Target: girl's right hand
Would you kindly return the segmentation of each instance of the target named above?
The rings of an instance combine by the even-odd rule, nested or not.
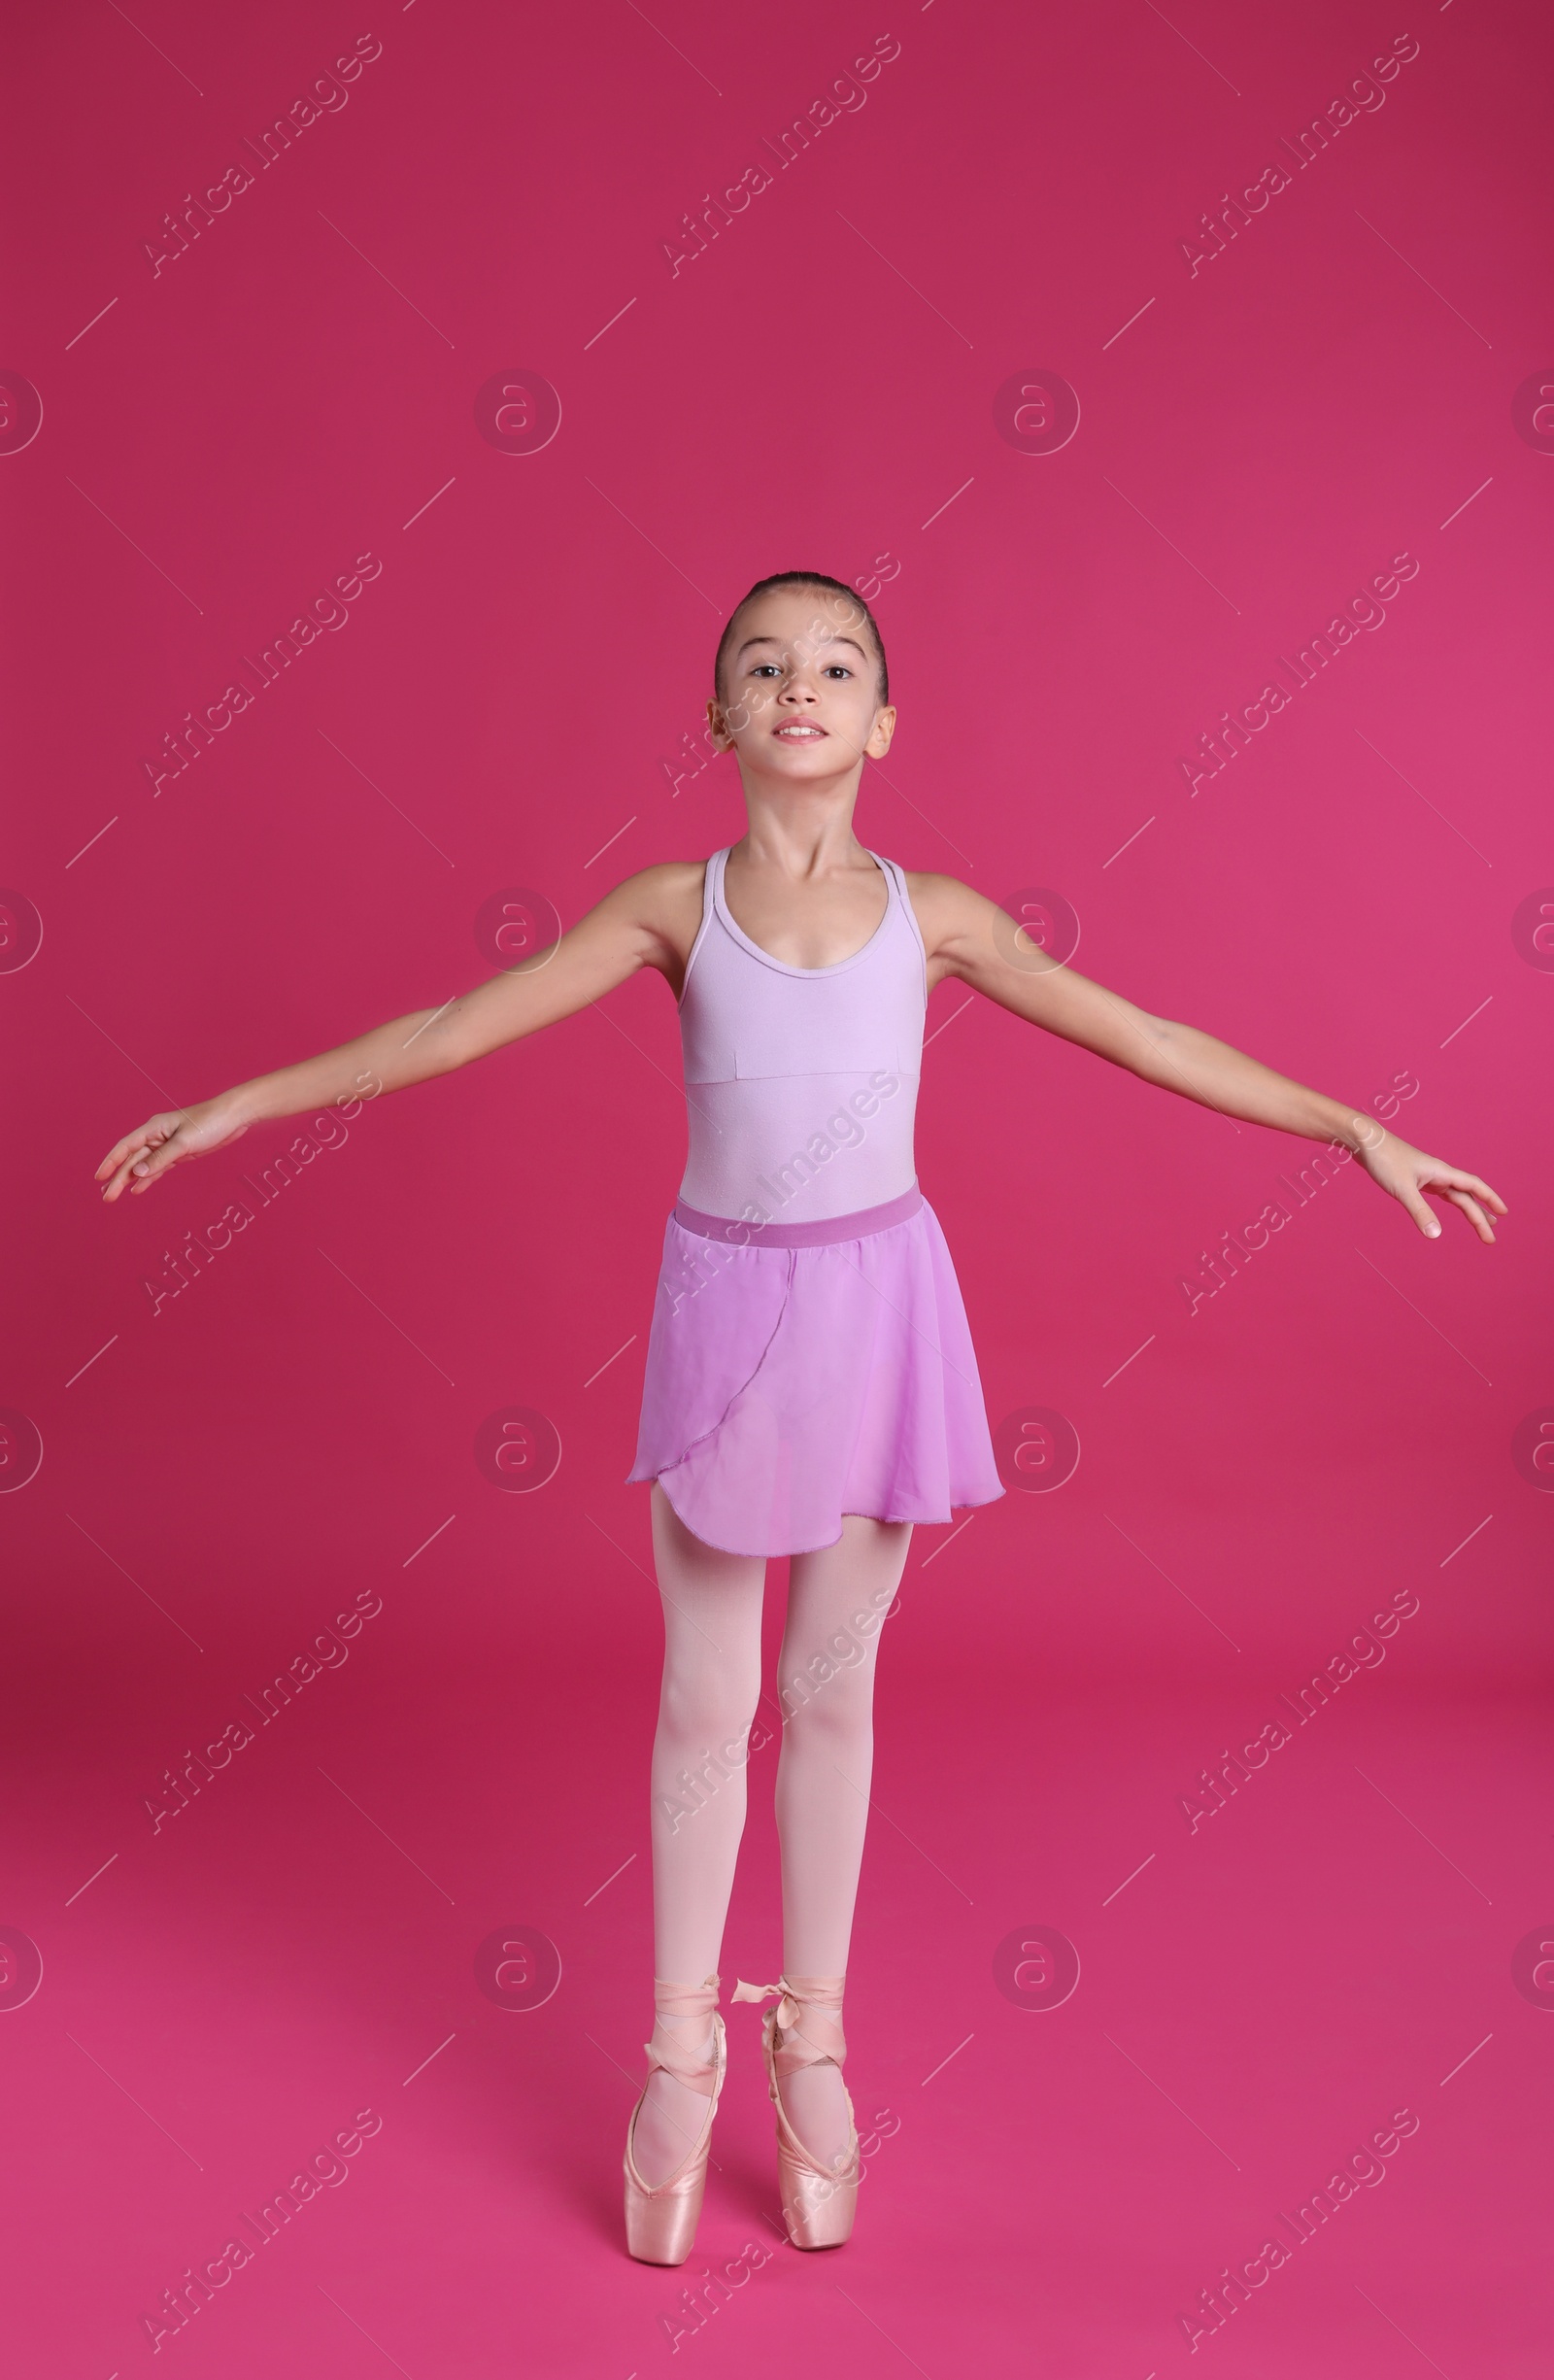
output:
[[[113,1204],[127,1186],[134,1195],[142,1193],[174,1165],[186,1159],[208,1155],[239,1139],[248,1129],[236,1093],[229,1092],[188,1109],[159,1113],[117,1142],[97,1168],[93,1178],[106,1183],[102,1194],[105,1201]]]

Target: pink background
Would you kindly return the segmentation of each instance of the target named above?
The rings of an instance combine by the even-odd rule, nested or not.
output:
[[[1554,1936],[1546,1828],[1547,1495],[1512,1456],[1517,1426],[1554,1403],[1548,1360],[1547,969],[1512,917],[1553,879],[1539,684],[1553,459],[1515,392],[1554,361],[1542,287],[1549,38],[1538,9],[1093,7],[592,11],[84,8],[16,12],[6,35],[9,368],[42,394],[42,429],[0,462],[12,550],[8,885],[42,916],[42,948],[0,982],[12,1073],[2,1404],[42,1432],[42,1467],[0,1505],[12,1597],[1,2028],[16,2367],[96,2380],[152,2366],[146,2317],[358,2112],[383,2118],[332,2186],[156,2350],[187,2376],[723,2372],[1164,2374],[1511,2377],[1537,2369],[1549,1977],[1519,1945]],[[1400,1132],[1495,1183],[1512,1209],[1490,1249],[1453,1213],[1432,1245],[1350,1166],[1194,1312],[1176,1284],[1316,1149],[1156,1092],[949,986],[934,997],[919,1168],[957,1255],[994,1424],[1033,1406],[1064,1415],[1083,1450],[1071,1479],[918,1536],[882,1658],[875,1800],[851,1968],[849,2085],[880,2140],[846,2256],[803,2259],[783,2246],[755,2022],[739,2023],[697,2254],[680,2275],[631,2264],[620,2235],[620,2152],[649,2018],[648,1756],[661,1639],[633,1440],[654,1272],[684,1152],[674,1006],[657,976],[460,1075],[371,1106],[175,1299],[145,1290],[302,1125],[278,1126],[108,1210],[90,1173],[120,1131],[477,981],[476,912],[508,887],[535,888],[570,922],[628,869],[733,841],[743,822],[730,762],[685,775],[722,619],[756,576],[803,565],[873,585],[902,720],[858,819],[871,846],[1002,897],[1051,887],[1078,913],[1080,970],[1365,1108],[1401,1074]],[[1179,761],[1401,553],[1418,575],[1233,763],[1191,794]],[[271,688],[156,794],[143,764],[359,555],[383,568]],[[1180,1802],[1395,1594],[1418,1606],[1362,1673],[1195,1830]],[[382,1601],[349,1650],[159,1828],[146,1802],[358,1595]],[[1196,2347],[1183,2318],[1402,2110],[1418,2129]],[[779,1961],[770,1744],[753,1759],[752,1812],[722,1973],[765,1978]],[[547,1415],[563,1454],[542,1489],[501,1493],[473,1458],[481,1423],[515,1404]],[[478,1947],[519,1926],[556,1945],[561,1983],[538,2008],[497,2005],[476,1984]],[[477,391],[531,372],[560,394],[560,429],[539,452],[505,453],[476,425]],[[1047,455],[999,434],[998,390],[1047,371],[1079,392],[1078,433]],[[244,149],[362,33],[382,50],[270,168]],[[1304,171],[1280,150],[1400,36],[1418,51]],[[882,36],[899,51],[786,170],[762,147]],[[772,182],[676,273],[664,254],[682,214],[764,157]],[[1078,1987],[1049,2009],[999,1988],[1037,1927],[1073,1946]],[[1178,244],[1279,157],[1292,180],[1196,273]],[[247,157],[253,183],[155,271],[161,217]],[[678,2302],[755,2240],[770,2253],[695,2329]]]

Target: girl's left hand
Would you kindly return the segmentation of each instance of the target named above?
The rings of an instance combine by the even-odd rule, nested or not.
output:
[[[1374,1143],[1368,1138],[1355,1154],[1374,1181],[1404,1205],[1426,1237],[1437,1237],[1441,1227],[1421,1195],[1426,1189],[1448,1200],[1463,1211],[1482,1241],[1493,1244],[1496,1237],[1485,1207],[1503,1216],[1508,1211],[1503,1199],[1481,1178],[1429,1155],[1377,1126]]]

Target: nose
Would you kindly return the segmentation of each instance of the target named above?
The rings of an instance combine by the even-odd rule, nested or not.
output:
[[[813,704],[818,698],[815,690],[801,675],[791,672],[778,697],[780,702],[793,705],[800,704],[807,705]]]

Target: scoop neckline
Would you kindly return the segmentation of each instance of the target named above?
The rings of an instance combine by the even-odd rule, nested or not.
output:
[[[781,960],[751,938],[733,917],[726,899],[725,880],[726,861],[732,849],[729,845],[716,855],[716,874],[714,884],[714,907],[723,923],[742,948],[771,969],[796,976],[816,979],[829,977],[853,968],[865,958],[888,927],[897,891],[889,866],[867,847],[863,847],[885,880],[887,892],[886,908],[876,928],[859,949],[842,960],[823,968],[803,968]]]

